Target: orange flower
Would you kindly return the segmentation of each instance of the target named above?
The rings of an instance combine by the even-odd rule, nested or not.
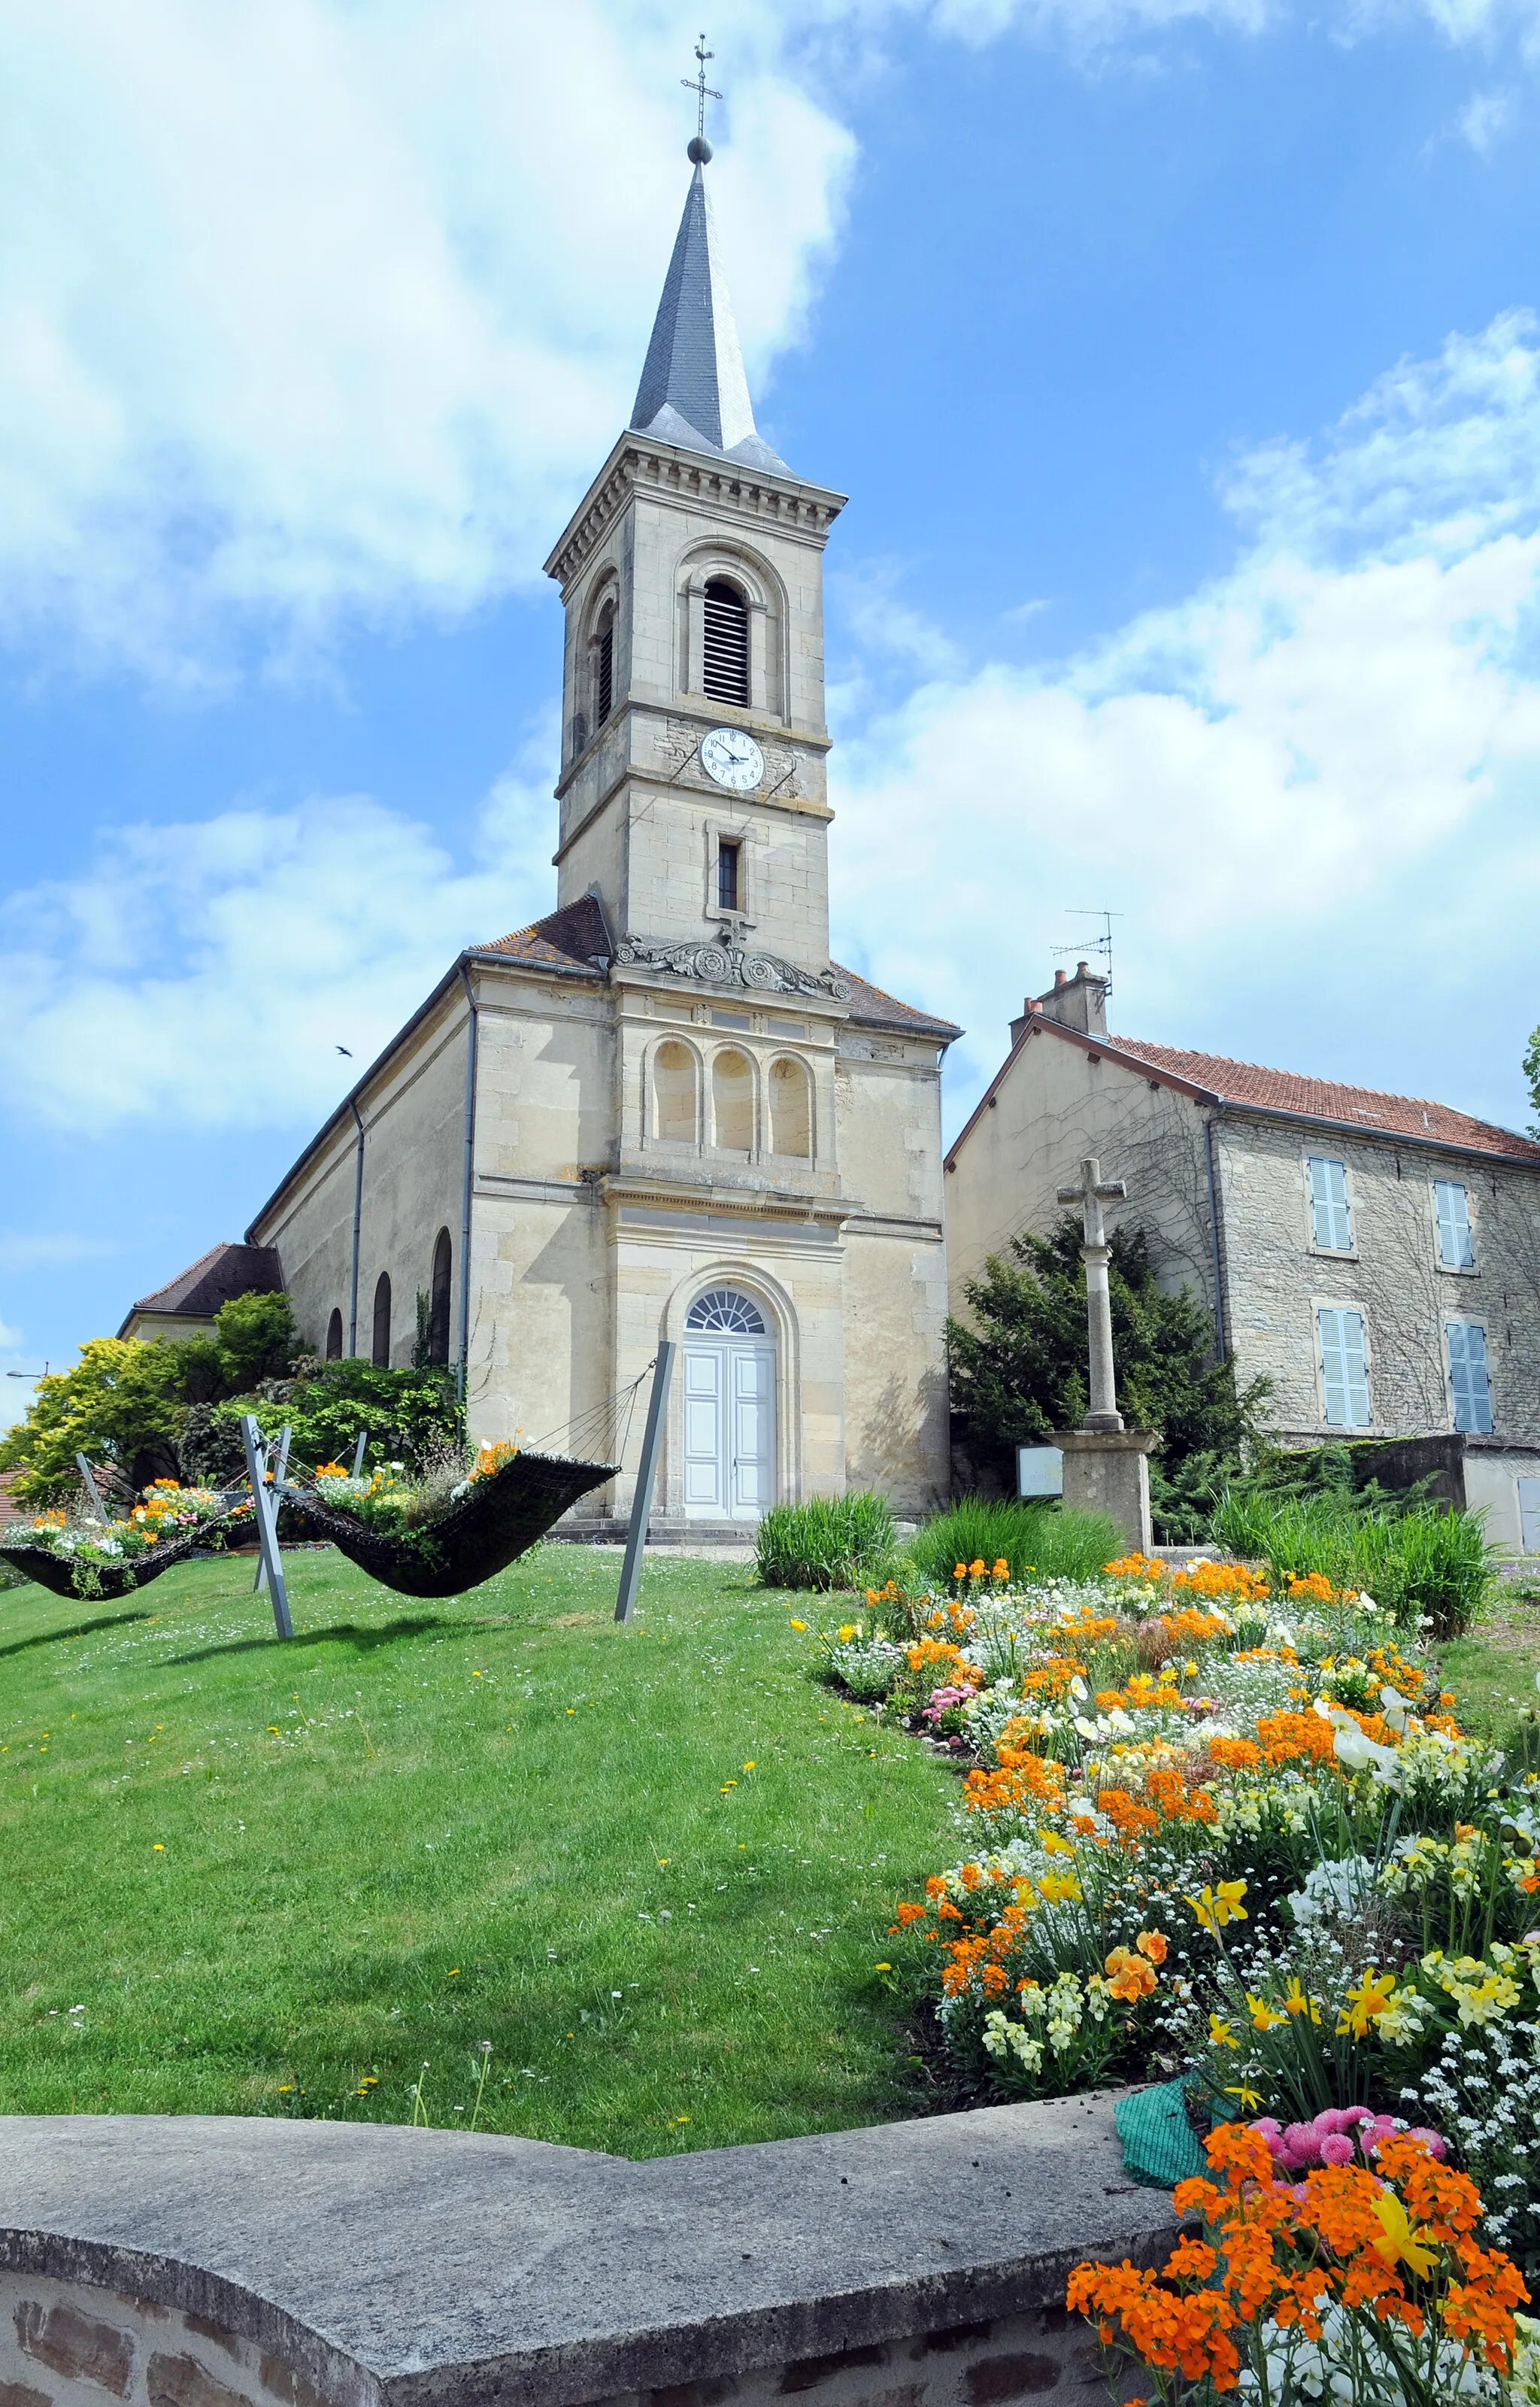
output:
[[[1136,1942],[1138,1950],[1157,1965],[1162,1965],[1166,1959],[1168,1949],[1168,1942],[1165,1933],[1157,1931],[1140,1931]]]
[[[1123,1946],[1118,1946],[1106,1957],[1104,1968],[1111,1996],[1133,2005],[1142,1997],[1151,1994],[1157,1985],[1157,1975],[1150,1963]]]

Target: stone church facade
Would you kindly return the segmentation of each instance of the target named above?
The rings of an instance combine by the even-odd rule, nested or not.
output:
[[[408,1361],[423,1296],[432,1357],[463,1366],[472,1435],[565,1446],[565,1433],[643,1374],[664,1337],[680,1344],[654,1524],[682,1532],[750,1526],[773,1501],[873,1486],[905,1517],[931,1509],[948,1488],[940,1071],[955,1029],[882,993],[829,959],[821,559],[843,496],[798,477],[757,435],[723,279],[704,175],[696,167],[632,418],[546,562],[566,610],[556,911],[530,928],[467,949],[312,1142],[252,1224],[247,1243],[276,1249],[301,1325],[328,1352]],[[641,1430],[636,1414],[623,1475],[577,1512],[596,1530],[626,1523]]]
[[[1540,1553],[1540,1144],[1448,1107],[1107,1033],[1106,984],[1083,964],[1024,1005],[1005,1061],[946,1158],[949,1278],[953,1314],[967,1319],[967,1284],[1022,1231],[1047,1232],[1062,1215],[1055,1189],[1077,1180],[1081,1158],[1096,1154],[1108,1177],[1127,1179],[1129,1198],[1107,1217],[1146,1230],[1162,1280],[1202,1299],[1242,1383],[1264,1374],[1273,1383],[1267,1413],[1285,1446],[1341,1439],[1398,1441],[1397,1476],[1437,1473],[1449,1501],[1485,1508],[1489,1537],[1508,1549]]]

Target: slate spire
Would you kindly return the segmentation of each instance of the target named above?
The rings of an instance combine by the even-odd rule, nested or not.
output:
[[[710,147],[702,140],[689,147],[697,162],[665,282],[629,424],[631,429],[676,445],[783,474],[791,472],[756,433],[700,151],[709,159]]]

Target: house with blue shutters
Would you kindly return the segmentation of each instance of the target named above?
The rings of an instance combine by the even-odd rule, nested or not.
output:
[[[951,1313],[966,1320],[968,1283],[1021,1232],[1045,1232],[1062,1217],[1055,1192],[1091,1154],[1129,1193],[1108,1216],[1145,1229],[1163,1281],[1200,1297],[1242,1384],[1262,1374],[1271,1382],[1270,1418],[1285,1446],[1337,1439],[1396,1442],[1384,1465],[1400,1480],[1433,1473],[1448,1500],[1486,1509],[1490,1536],[1514,1552],[1540,1553],[1540,1143],[1448,1106],[1107,1033],[1107,983],[1084,965],[1024,1004],[1007,1057],[946,1159],[948,1284]]]

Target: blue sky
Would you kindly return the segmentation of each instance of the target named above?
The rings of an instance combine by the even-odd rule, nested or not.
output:
[[[828,551],[836,951],[883,983],[967,1024],[947,1076],[954,1125],[1003,1050],[1006,1020],[1100,906],[1119,911],[1113,1024],[1130,1033],[1429,1096],[1521,1126],[1540,884],[1540,0],[731,0],[712,26],[719,150],[711,173],[762,428],[788,459],[852,494]],[[548,908],[559,611],[539,563],[627,415],[685,189],[692,11],[601,0],[275,0],[213,12],[190,0],[14,0],[0,27],[0,1364],[55,1363],[252,1212],[347,1080],[419,998],[457,950]]]

